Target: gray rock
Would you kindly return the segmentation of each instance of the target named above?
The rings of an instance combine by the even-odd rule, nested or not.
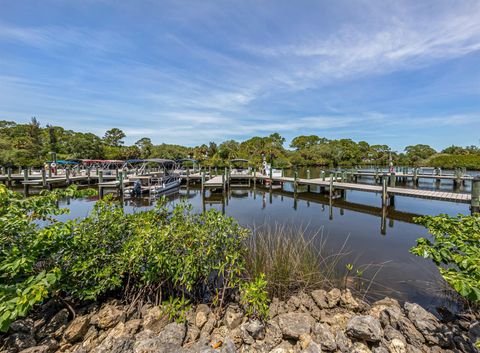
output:
[[[374,342],[378,342],[383,336],[383,331],[381,326],[379,320],[371,316],[355,316],[349,320],[346,331],[347,335],[354,338],[367,341]]]
[[[337,344],[335,340],[335,337],[332,332],[329,326],[321,323],[317,323],[313,329],[313,335],[312,333],[313,338],[316,342],[321,344],[324,351],[335,351],[337,348]]]
[[[427,341],[431,344],[440,345],[443,347],[448,347],[451,343],[451,339],[445,334],[446,330],[442,326],[438,319],[432,314],[427,311],[417,304],[405,303],[404,307],[407,315],[410,320],[415,326],[423,335]]]
[[[18,351],[25,350],[23,349],[29,348],[36,345],[36,342],[34,338],[31,334],[21,333],[13,333],[8,337],[6,341],[6,346],[14,348]]]
[[[66,309],[62,309],[54,315],[51,319],[46,325],[39,329],[36,335],[38,339],[42,339],[48,336],[54,335],[57,336],[56,332],[60,334],[65,327],[68,323],[69,319],[69,311]]]
[[[286,313],[278,316],[278,323],[284,337],[287,338],[299,339],[300,335],[305,334],[310,334],[313,325],[315,321],[311,316],[305,313]]]
[[[244,316],[240,309],[235,305],[231,305],[226,309],[225,313],[224,318],[225,325],[231,330],[234,329],[239,326],[242,322]]]
[[[384,329],[384,335],[386,339],[390,341],[394,339],[399,339],[406,343],[406,340],[404,336],[399,331],[388,325]]]
[[[294,295],[288,299],[286,304],[287,306],[288,311],[293,311],[297,310],[300,306],[301,304],[301,300],[298,296]]]
[[[401,317],[398,321],[398,329],[406,339],[408,343],[416,347],[422,347],[425,342],[425,339],[421,332],[417,330],[417,329],[414,325],[409,319],[405,317]]]
[[[197,312],[195,318],[195,325],[200,329],[202,328],[204,324],[208,321],[208,313],[201,311],[199,312]]]
[[[265,325],[261,322],[258,320],[251,320],[245,324],[245,328],[246,330],[252,338],[256,340],[260,340],[264,339],[265,335]]]
[[[207,322],[204,325],[201,330],[200,336],[202,337],[206,337],[210,335],[217,322],[216,318],[214,314],[215,313],[209,313]]]
[[[182,345],[186,335],[186,325],[184,324],[174,322],[169,324],[159,333],[158,338],[162,343],[175,345],[180,346]]]
[[[136,342],[133,348],[133,353],[186,353],[190,351],[180,346],[174,344],[161,342],[158,338],[154,338],[146,340],[140,342]]]
[[[336,333],[336,334],[335,338],[338,349],[340,352],[344,353],[348,352],[352,344],[351,340],[347,337],[343,331],[339,330]]]
[[[279,345],[282,342],[283,334],[277,321],[275,320],[270,320],[269,322],[268,320],[266,327],[266,331],[264,340],[265,344],[272,348]]]
[[[319,344],[313,341],[311,341],[302,351],[301,349],[301,353],[321,353],[322,351],[322,346]]]
[[[63,337],[65,341],[72,343],[76,342],[82,339],[89,329],[90,319],[88,316],[80,316],[71,321],[64,333]]]
[[[10,326],[9,330],[14,333],[22,333],[31,334],[34,329],[34,321],[28,318],[27,319],[23,319],[17,320],[11,323]]]
[[[128,353],[132,352],[134,341],[127,337],[113,337],[105,340],[98,346],[93,349],[90,353]]]
[[[322,309],[329,308],[329,306],[327,296],[327,292],[324,290],[316,290],[312,292],[311,295],[318,307]]]
[[[401,308],[394,306],[389,306],[391,307],[386,307],[375,317],[379,317],[379,319],[383,327],[388,326],[388,325],[396,329],[398,329],[398,321],[404,316],[402,312]]]
[[[476,343],[476,342],[480,341],[480,322],[478,321],[474,321],[476,322],[471,323],[468,330],[468,335],[471,342],[474,346]]]

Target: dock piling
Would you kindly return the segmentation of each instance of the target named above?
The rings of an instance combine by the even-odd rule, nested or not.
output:
[[[383,178],[382,179],[382,207],[386,206],[387,202],[387,196],[388,198],[387,189],[387,181],[385,177]]]
[[[480,213],[480,176],[475,176],[473,180],[472,179],[471,196],[471,214]]]

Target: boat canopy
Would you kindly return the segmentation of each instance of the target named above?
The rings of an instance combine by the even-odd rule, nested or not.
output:
[[[244,163],[249,163],[249,161],[245,159],[236,158],[238,159],[233,159],[229,161],[232,163],[239,163],[237,162]]]
[[[175,164],[175,162],[174,160],[166,159],[157,159],[153,158],[155,159],[144,159],[143,162],[147,163],[151,163],[168,164]]]
[[[185,158],[183,159],[177,159],[176,162],[181,164],[185,162],[199,163],[197,162],[199,161],[189,158]]]
[[[84,164],[102,164],[106,163],[111,164],[122,164],[125,162],[122,160],[105,160],[87,159],[83,159],[82,162]]]
[[[71,160],[58,160],[55,162],[59,165],[77,165],[81,163],[79,161]]]

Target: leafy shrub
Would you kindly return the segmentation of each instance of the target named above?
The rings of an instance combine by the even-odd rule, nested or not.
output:
[[[267,289],[267,281],[265,280],[265,276],[262,272],[257,278],[250,282],[245,282],[240,285],[241,303],[246,309],[246,315],[250,317],[257,317],[263,320],[267,318],[268,314],[269,306],[268,307],[269,301]]]
[[[416,222],[425,226],[429,231],[434,239],[421,238],[417,240],[417,245],[411,249],[411,252],[416,255],[432,259],[439,269],[442,276],[456,291],[469,300],[476,302],[480,301],[480,216],[473,216],[459,215],[455,217],[451,217],[447,215],[441,215],[437,216],[427,216],[416,218]]]
[[[192,213],[192,207],[182,202],[172,209],[167,206],[165,199],[159,201],[154,209],[127,215],[120,204],[108,197],[96,203],[91,213],[86,218],[59,222],[55,216],[69,211],[58,207],[58,200],[65,196],[75,197],[84,195],[74,188],[61,192],[53,192],[26,199],[2,186],[0,192],[0,329],[6,330],[12,320],[27,314],[36,303],[55,295],[84,300],[94,299],[112,292],[122,295],[125,300],[132,302],[140,298],[158,303],[165,298],[172,296],[195,300],[209,298],[221,304],[232,289],[237,289],[244,273],[244,262],[245,240],[248,233],[231,218],[227,218],[214,210],[201,214]]]
[[[185,322],[187,318],[187,313],[191,308],[190,301],[183,296],[181,297],[174,297],[170,296],[168,300],[162,303],[162,310],[163,314],[167,315],[170,320],[174,320],[179,323]]]

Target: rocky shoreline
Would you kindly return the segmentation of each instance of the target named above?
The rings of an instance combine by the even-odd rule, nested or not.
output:
[[[237,304],[229,304],[221,313],[202,303],[188,311],[185,323],[171,322],[159,307],[147,304],[138,309],[133,309],[114,300],[100,305],[93,305],[78,310],[74,319],[72,310],[47,302],[36,316],[18,320],[12,324],[9,333],[2,337],[1,352],[44,353],[56,352],[73,353],[93,352],[98,353],[168,353],[172,352],[187,353],[202,352],[207,353],[260,352],[283,353],[294,352],[317,353],[322,352],[363,353],[478,352],[474,345],[480,338],[480,324],[478,315],[470,314],[454,315],[447,312],[440,320],[417,304],[406,303],[402,306],[394,299],[388,298],[369,304],[353,297],[350,291],[334,289],[329,292],[318,290],[293,296],[287,301],[273,300],[270,306],[269,318],[265,322],[255,319],[248,319]]]

